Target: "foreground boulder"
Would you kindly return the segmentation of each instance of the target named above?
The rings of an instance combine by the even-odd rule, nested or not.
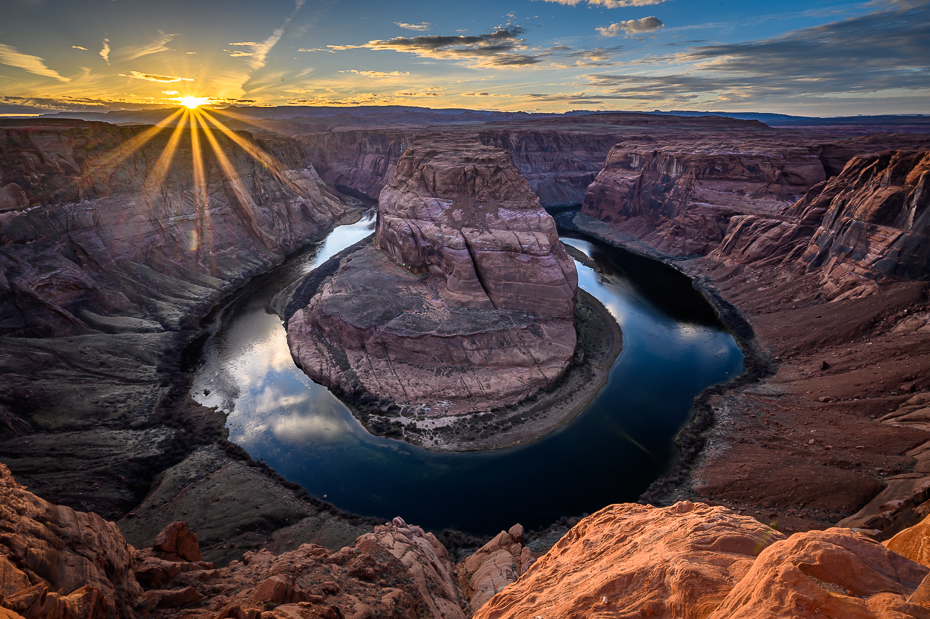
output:
[[[143,591],[133,574],[131,550],[116,525],[93,513],[77,512],[67,507],[52,504],[37,497],[15,481],[5,465],[0,464],[0,605],[29,619],[77,619],[125,616],[125,611]]]
[[[443,145],[441,150],[425,145],[408,149],[380,198],[376,246],[365,246],[343,259],[338,271],[288,321],[288,339],[294,359],[311,378],[353,396],[370,395],[388,404],[419,407],[419,412],[429,415],[471,413],[513,404],[561,379],[575,351],[574,309],[578,283],[574,265],[558,241],[555,225],[503,150],[468,144]]]
[[[516,582],[495,596],[474,615],[478,618],[532,617],[633,616],[677,618],[788,617],[930,617],[928,610],[907,601],[930,570],[889,550],[874,541],[843,528],[797,534],[789,538],[751,518],[736,514],[724,508],[681,502],[664,509],[628,504],[610,506],[582,521]]]
[[[524,543],[524,530],[521,524],[516,524],[507,531],[503,531],[457,566],[456,573],[459,580],[460,589],[468,600],[471,610],[476,611],[496,594],[524,574],[538,557]]]

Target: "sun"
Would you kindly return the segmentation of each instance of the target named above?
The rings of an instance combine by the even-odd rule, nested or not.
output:
[[[202,105],[208,103],[209,99],[204,97],[187,96],[180,98],[180,103],[189,109],[195,109]]]

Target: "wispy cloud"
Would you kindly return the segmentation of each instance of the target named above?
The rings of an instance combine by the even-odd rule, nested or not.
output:
[[[270,52],[280,40],[283,35],[286,28],[305,4],[306,0],[295,0],[295,8],[289,17],[287,17],[281,27],[274,30],[270,36],[261,42],[242,42],[230,43],[231,46],[244,47],[252,48],[248,51],[244,50],[234,50],[230,52],[230,57],[241,57],[250,58],[246,62],[253,71],[261,70],[266,64],[267,56]]]
[[[524,40],[520,37],[526,30],[520,26],[510,25],[486,34],[453,36],[428,35],[409,38],[405,37],[398,37],[386,40],[374,40],[362,45],[330,45],[329,48],[336,50],[360,49],[389,50],[414,54],[421,57],[436,59],[456,59],[467,60],[478,66],[491,67],[520,67],[539,63],[548,52],[539,54],[525,53],[526,47]]]
[[[102,48],[98,54],[109,64],[109,54],[110,52],[109,39],[104,39],[102,43]]]
[[[172,83],[184,81],[192,82],[196,80],[192,78],[181,77],[149,73],[142,73],[138,71],[131,71],[127,74],[119,74],[122,76],[137,79],[160,83]]]
[[[614,23],[607,27],[598,27],[597,30],[602,36],[609,37],[615,37],[620,35],[629,36],[651,32],[664,27],[664,25],[656,16],[650,16],[635,20],[630,20]]]
[[[865,97],[873,100],[930,96],[930,3],[898,2],[893,6],[856,17],[790,32],[780,37],[732,44],[700,45],[676,54],[639,60],[636,74],[599,74],[586,76],[592,86],[603,91],[601,98],[644,101],[654,106],[661,102],[681,102],[700,98],[706,102],[756,104],[780,99],[798,101]],[[651,65],[660,69],[655,75],[644,74],[643,68]],[[678,72],[669,74],[669,66],[677,66]]]
[[[415,31],[427,31],[431,28],[432,24],[429,22],[422,22],[418,24],[409,23],[401,22],[394,22],[399,28]]]
[[[0,44],[0,63],[10,66],[20,68],[36,75],[53,78],[63,82],[70,82],[70,78],[64,77],[55,71],[47,67],[44,60],[40,57],[21,53],[11,46]]]
[[[375,79],[393,79],[405,77],[410,77],[410,71],[405,72],[395,71],[388,72],[374,71],[356,70],[341,70],[340,73],[349,73]]]
[[[660,4],[669,0],[545,0],[543,1],[568,6],[576,6],[580,4],[586,4],[592,7],[603,7],[609,9],[629,7],[640,7]]]
[[[500,94],[484,92],[463,92],[460,96],[469,97],[476,97],[499,98],[508,98],[512,95],[504,94]]]
[[[75,45],[71,45],[72,49],[75,49],[84,51],[88,51],[87,48],[81,46]]]
[[[178,35],[174,34],[167,34],[158,29],[159,37],[144,45],[132,46],[127,46],[119,49],[118,54],[120,59],[126,61],[134,60],[144,56],[172,50],[166,45],[170,42]],[[109,47],[105,39],[104,49],[107,53],[106,59],[108,60]],[[104,55],[103,49],[100,56]]]
[[[230,43],[231,46],[249,47],[251,51],[239,50],[233,50],[230,54],[231,57],[249,57],[247,63],[252,70],[258,70],[265,66],[267,56],[271,49],[277,44],[284,32],[283,26],[274,30],[268,38],[261,42],[240,42]]]
[[[321,52],[336,53],[336,51],[332,49],[324,48],[300,48],[297,52],[313,53],[311,52]]]

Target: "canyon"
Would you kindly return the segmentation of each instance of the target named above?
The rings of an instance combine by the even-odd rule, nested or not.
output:
[[[930,321],[927,278],[930,139],[921,134],[836,134],[831,130],[773,129],[753,120],[600,114],[454,126],[338,128],[322,133],[217,133],[59,120],[3,121],[0,197],[0,360],[0,447],[4,524],[15,529],[0,545],[0,612],[12,617],[207,616],[502,616],[642,611],[661,616],[926,616],[928,600],[922,520],[930,514],[930,429],[927,425]],[[485,543],[467,541],[473,558],[450,556],[438,537],[396,518],[391,524],[348,514],[289,483],[225,439],[223,414],[191,402],[180,354],[220,298],[336,224],[360,217],[359,195],[380,196],[384,207],[376,242],[336,261],[345,272],[314,283],[327,299],[363,283],[372,271],[390,274],[403,296],[472,310],[518,299],[480,278],[480,259],[470,258],[474,277],[455,270],[465,257],[444,235],[416,235],[400,221],[436,221],[413,214],[431,199],[455,200],[469,189],[444,194],[415,173],[434,162],[471,156],[497,162],[485,190],[498,199],[553,206],[582,203],[581,211],[559,215],[559,224],[674,266],[715,306],[745,352],[747,373],[698,397],[693,420],[680,434],[681,462],[642,497],[645,505],[614,505],[580,521],[550,550],[516,526]],[[574,313],[560,304],[574,294],[553,230],[543,223],[532,235],[544,239],[559,294],[546,310],[556,322]],[[171,536],[186,538],[187,526],[198,535],[197,555],[165,557]],[[562,349],[548,383],[572,360],[568,336],[552,338]],[[537,300],[506,311],[540,313]],[[277,166],[251,155],[249,146],[269,154]],[[34,537],[46,540],[41,553],[28,554]],[[616,553],[601,563],[591,547]],[[434,289],[421,284],[432,268]],[[678,579],[691,569],[700,580]]]

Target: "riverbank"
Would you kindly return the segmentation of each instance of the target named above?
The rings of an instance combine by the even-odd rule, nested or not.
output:
[[[874,525],[884,501],[904,497],[903,504],[876,534],[883,538],[917,517],[918,483],[923,477],[908,451],[924,443],[930,436],[919,424],[884,419],[928,387],[930,333],[920,331],[922,323],[909,326],[903,320],[927,312],[927,284],[923,282],[887,283],[879,293],[863,298],[827,302],[821,296],[819,274],[794,273],[778,268],[734,268],[705,257],[687,259],[663,256],[637,241],[631,248],[623,237],[611,237],[609,225],[578,215],[572,225],[606,242],[662,260],[695,280],[695,286],[712,303],[745,352],[747,372],[730,382],[708,388],[696,398],[694,418],[677,437],[683,456],[677,468],[643,494],[642,500],[660,505],[685,498],[718,504],[775,524],[787,532],[827,528],[842,520],[850,526]]]

